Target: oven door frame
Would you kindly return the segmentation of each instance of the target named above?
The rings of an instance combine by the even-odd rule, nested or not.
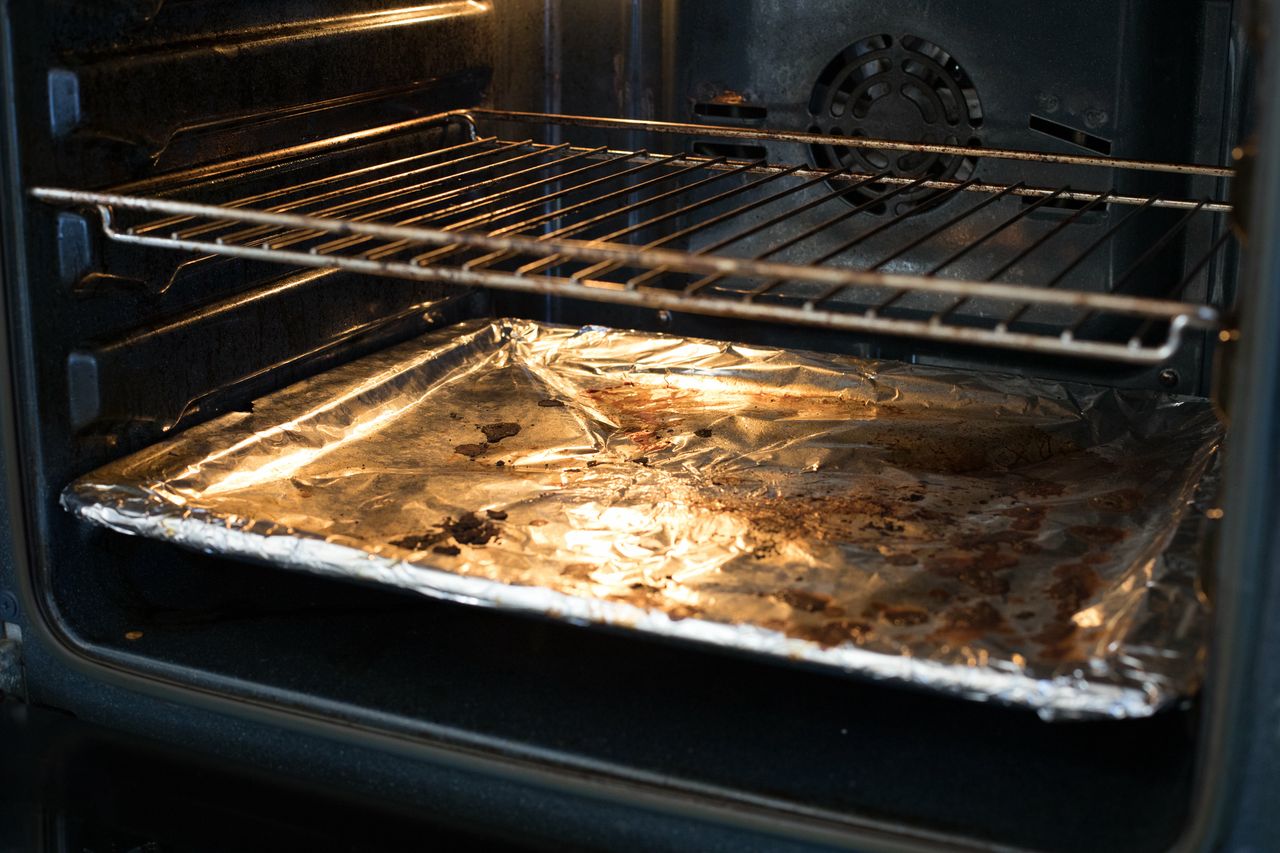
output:
[[[41,477],[23,451],[40,425],[18,391],[32,382],[31,364],[13,354],[33,351],[19,318],[26,316],[23,202],[12,136],[6,131],[0,173],[4,214],[0,254],[0,589],[17,599],[17,613],[4,619],[20,627],[28,700],[63,708],[103,724],[223,755],[268,754],[301,775],[326,762],[334,772],[357,767],[370,791],[393,784],[419,800],[452,790],[452,806],[473,808],[472,817],[550,840],[558,834],[614,841],[620,848],[676,837],[710,848],[791,842],[887,851],[942,850],[979,843],[884,822],[831,822],[818,815],[621,777],[610,768],[574,769],[510,755],[499,741],[484,749],[461,748],[425,734],[412,736],[302,710],[241,684],[239,696],[179,672],[145,676],[124,657],[107,658],[75,639],[41,588],[40,544],[35,536],[35,485]],[[1280,448],[1274,438],[1280,431],[1280,311],[1280,244],[1254,238],[1241,285],[1241,342],[1235,356],[1230,433],[1215,615],[1214,667],[1204,695],[1205,709],[1193,811],[1177,850],[1262,847],[1280,840],[1280,817],[1267,796],[1280,788],[1280,621],[1269,617],[1280,609]],[[1254,235],[1280,235],[1280,146],[1261,145],[1255,169],[1252,219]],[[1263,139],[1280,140],[1280,61],[1264,69]],[[13,76],[7,53],[0,68],[4,93],[11,93]],[[5,97],[5,126],[15,127],[14,98]],[[1273,8],[1271,32],[1280,33],[1280,5]]]

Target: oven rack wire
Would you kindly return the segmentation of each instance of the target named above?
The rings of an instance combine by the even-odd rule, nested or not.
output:
[[[480,132],[490,122],[527,128],[543,125],[617,131],[658,140],[670,135],[820,145],[848,144],[848,138],[746,128],[483,110],[447,112],[375,130],[101,191],[35,187],[31,196],[52,204],[97,208],[106,237],[120,243],[371,274],[548,294],[646,308],[1150,365],[1169,360],[1189,330],[1221,331],[1224,322],[1217,308],[1184,299],[1184,292],[1211,268],[1233,237],[1223,221],[1231,206],[1211,196],[1198,199],[1135,194],[1064,184],[938,179],[774,163],[763,157],[748,159],[538,141]],[[1234,172],[1220,167],[866,139],[858,145],[883,151],[1021,161],[1095,172],[1100,180],[1125,170],[1225,180]],[[1106,290],[1086,289],[1071,273],[1146,213],[1173,218]],[[339,157],[360,143],[453,123],[463,126],[464,141],[353,166]],[[1152,295],[1143,267],[1203,216],[1215,218],[1209,247]],[[1095,240],[1053,269],[1030,262],[1077,220],[1107,208],[1116,211]],[[927,191],[925,206],[948,214],[922,221],[919,207],[896,213],[885,201]],[[1013,227],[1039,210],[1057,205],[1057,220],[1030,230]],[[990,260],[985,276],[950,277],[958,261]],[[870,261],[849,265],[849,252],[883,246]],[[341,168],[317,171],[314,165],[332,161]],[[309,167],[300,181],[290,163]],[[1143,294],[1125,292],[1142,281]]]

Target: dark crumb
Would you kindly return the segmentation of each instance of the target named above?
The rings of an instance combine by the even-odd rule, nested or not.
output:
[[[834,602],[833,598],[829,595],[794,588],[782,590],[773,596],[792,607],[805,612],[815,613],[823,611],[832,606]]]
[[[458,546],[450,545],[443,545],[439,546],[435,546],[432,550],[436,553],[451,556],[458,556],[460,553],[460,549]]]
[[[461,420],[462,416],[456,412],[450,412],[448,416],[454,420]]]
[[[508,513],[500,510],[488,509],[490,510],[486,510],[486,515],[491,519],[500,521],[508,519]]]
[[[703,428],[695,431],[695,436],[703,438],[709,438],[713,436],[713,431],[709,428]]]
[[[565,404],[561,401],[553,398],[546,398],[537,401],[537,405],[541,407],[553,408],[558,407],[564,407]]]
[[[506,463],[502,460],[498,460],[494,463],[496,467],[504,467]]]
[[[409,535],[396,540],[392,540],[390,544],[409,550],[419,551],[424,550],[444,538],[446,534],[442,531],[435,531],[437,532],[419,535]]]
[[[446,519],[443,526],[458,543],[470,545],[485,545],[498,534],[498,530],[492,522],[481,519],[473,513],[466,513],[457,520]]]
[[[906,500],[913,502],[917,502],[924,499],[924,495],[919,493],[912,493],[907,496]]]
[[[479,443],[468,443],[455,446],[454,452],[468,457],[474,459],[484,453],[487,449],[487,445]]]
[[[1034,611],[1022,611],[1014,615],[1017,620],[1024,620],[1032,618],[1036,615]]]
[[[601,462],[594,460],[586,462],[586,467],[591,468],[598,466]]]
[[[520,425],[512,422],[497,422],[489,424],[482,425],[477,428],[484,434],[487,441],[492,444],[497,443],[506,438],[517,435],[521,429]]]
[[[649,458],[645,456],[638,456],[629,461],[631,461],[636,464],[643,465],[649,464]]]

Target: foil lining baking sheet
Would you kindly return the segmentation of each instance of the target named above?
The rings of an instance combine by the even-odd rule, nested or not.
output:
[[[818,665],[976,698],[1030,706],[1046,718],[1143,716],[1197,688],[1203,664],[1206,606],[1197,584],[1197,487],[1212,464],[1222,429],[1204,400],[590,327],[572,329],[513,319],[455,326],[314,377],[85,476],[66,489],[63,504],[82,517],[117,530],[274,565],[409,589],[440,598],[614,626]]]

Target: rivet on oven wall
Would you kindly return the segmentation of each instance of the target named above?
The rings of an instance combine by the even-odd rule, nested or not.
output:
[[[18,611],[18,602],[15,596],[9,592],[0,593],[0,618],[7,621],[16,618]]]
[[[1060,99],[1055,95],[1047,93],[1040,93],[1037,97],[1037,103],[1040,109],[1045,112],[1050,113],[1056,112],[1060,107]]]
[[[1177,371],[1170,368],[1165,368],[1159,372],[1158,379],[1161,385],[1168,388],[1174,388],[1180,383],[1180,377]]]
[[[1105,124],[1109,117],[1105,111],[1097,109],[1090,109],[1084,113],[1084,118],[1086,126],[1090,128],[1096,128]]]
[[[664,327],[669,327],[672,322],[672,315],[670,311],[661,308],[656,314],[656,319],[659,326]]]

